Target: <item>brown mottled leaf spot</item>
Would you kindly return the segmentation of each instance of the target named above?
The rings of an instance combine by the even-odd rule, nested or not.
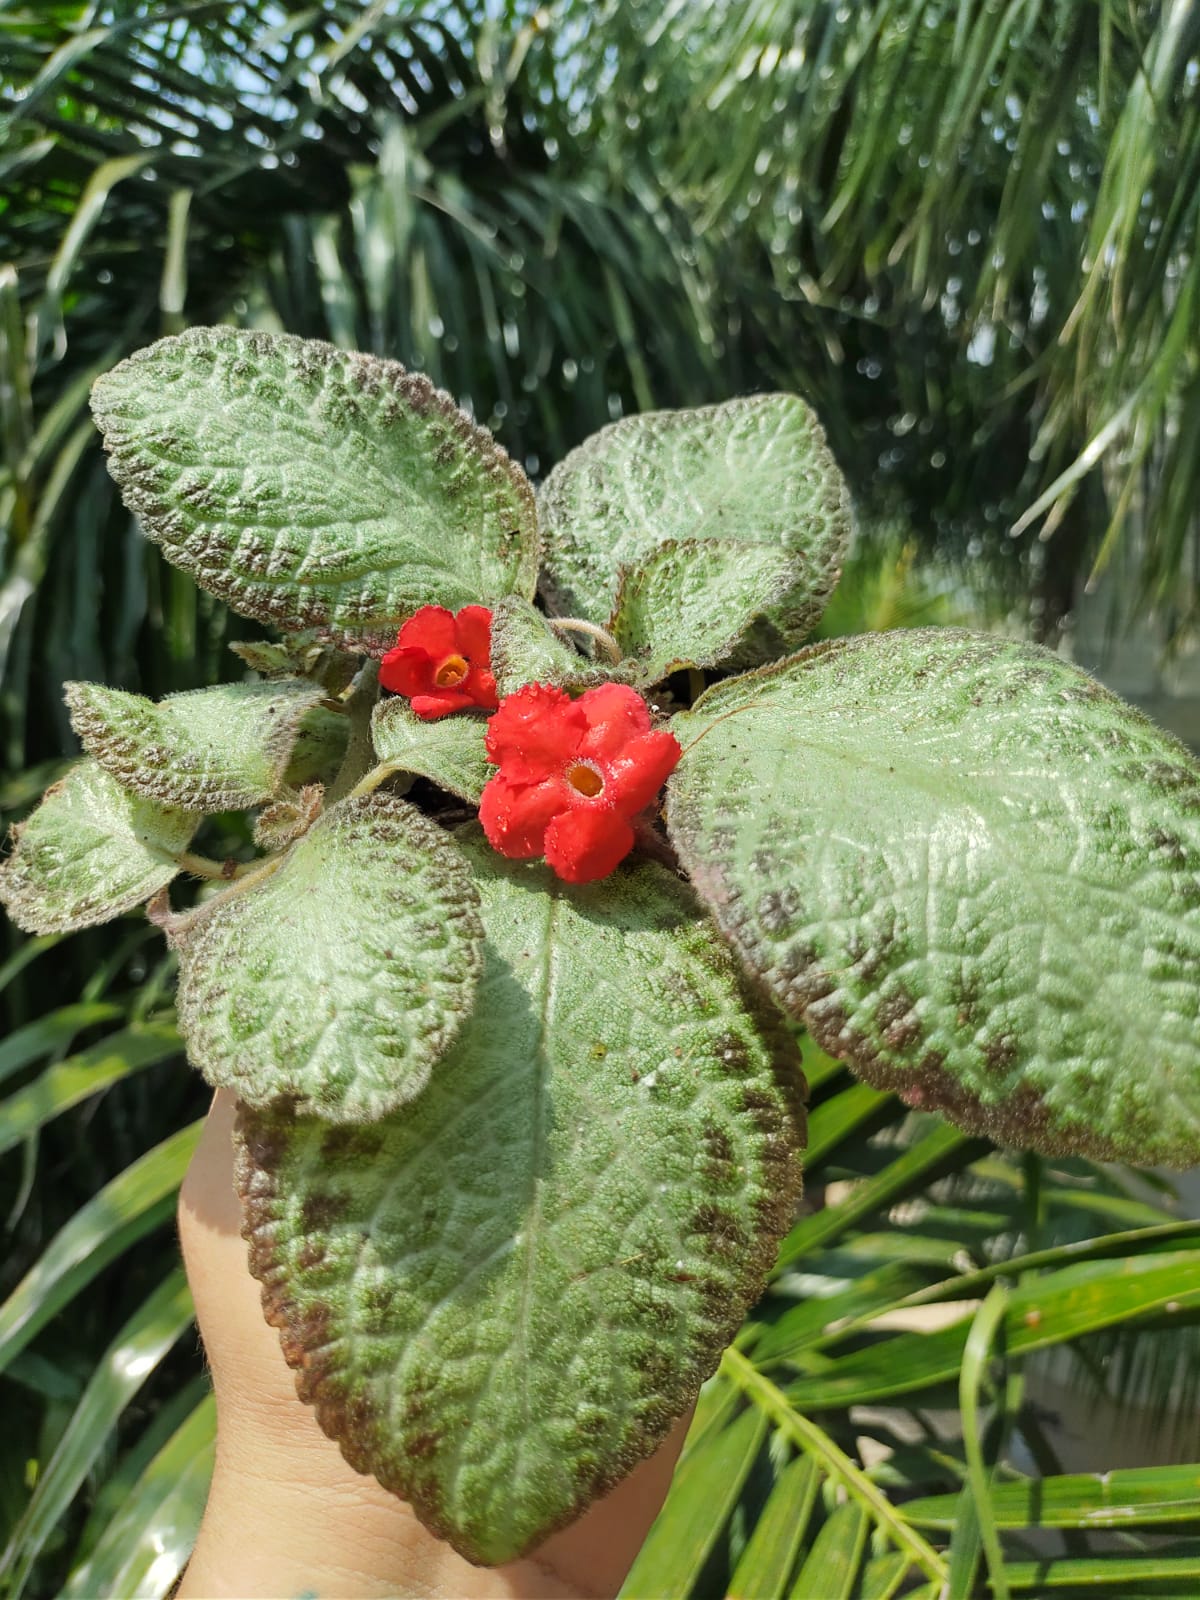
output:
[[[539,558],[536,512],[530,482],[496,442],[423,377],[388,361],[285,335],[222,327],[192,329],[141,350],[97,382],[92,404],[123,498],[167,558],[236,611],[291,631],[315,630],[331,642],[357,649],[386,649],[402,621],[423,604],[487,603],[507,593],[533,594]]]
[[[252,1266],[302,1393],[351,1462],[413,1505],[426,1525],[475,1562],[510,1561],[568,1522],[649,1454],[692,1400],[757,1293],[792,1217],[798,1188],[799,1066],[791,1033],[749,985],[684,885],[656,864],[629,866],[583,889],[563,884],[540,865],[505,862],[471,828],[458,836],[481,892],[486,957],[474,1014],[420,1097],[367,1130],[381,1145],[367,1155],[314,1119],[245,1114],[239,1173]],[[694,1010],[676,1003],[680,983],[697,998]],[[340,1201],[327,1224],[319,1210],[330,1194]]]
[[[668,830],[694,885],[748,968],[820,1044],[872,1083],[999,1141],[1135,1161],[1189,1166],[1200,1156],[1200,769],[1181,746],[1072,666],[1032,646],[945,628],[829,642],[712,689],[672,723],[686,753],[668,784]]]

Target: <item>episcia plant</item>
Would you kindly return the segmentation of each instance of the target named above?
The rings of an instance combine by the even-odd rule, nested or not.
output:
[[[791,395],[617,421],[565,458],[535,496],[523,472],[443,394],[395,364],[288,337],[217,328],[161,340],[99,381],[93,403],[125,501],[166,555],[230,608],[278,628],[280,640],[235,645],[255,679],[150,701],[90,683],[66,686],[85,754],[16,834],[0,893],[21,927],[47,933],[94,925],[144,903],[179,955],[178,1009],[192,1062],[240,1097],[238,1173],[251,1265],[301,1392],[354,1467],[373,1474],[473,1562],[500,1563],[532,1547],[618,1482],[685,1411],[758,1291],[796,1207],[803,1122],[797,1023],[870,1082],[997,1140],[1045,1151],[1184,1165],[1200,1157],[1200,773],[1184,749],[1069,663],[1022,643],[947,628],[803,645],[837,579],[850,521],[847,493],[810,410]],[[216,861],[191,849],[206,816],[252,810],[255,859]],[[178,874],[209,880],[189,905],[167,889]]]

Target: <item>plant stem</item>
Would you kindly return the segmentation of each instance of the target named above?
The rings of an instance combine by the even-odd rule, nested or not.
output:
[[[238,863],[231,858],[219,861],[188,851],[182,851],[173,858],[181,870],[194,876],[210,879],[229,881],[234,880],[254,871],[261,865],[261,861]]]
[[[379,662],[372,657],[363,664],[357,684],[346,703],[346,710],[350,720],[350,736],[344,760],[326,795],[326,807],[346,797],[375,764],[374,748],[371,736],[371,718],[378,696],[378,680]]]
[[[903,1519],[884,1494],[822,1429],[793,1409],[783,1392],[740,1352],[732,1347],[725,1351],[720,1368],[800,1449],[817,1460],[827,1473],[841,1482],[848,1493],[889,1533],[899,1547],[933,1580],[944,1584],[948,1566],[935,1549]]]
[[[362,777],[348,794],[347,798],[358,798],[371,794],[386,780],[403,772],[402,768],[392,763],[384,762],[375,766]]]
[[[551,628],[557,632],[573,632],[580,633],[594,640],[600,647],[611,663],[619,663],[623,658],[622,651],[613,636],[600,626],[583,619],[563,618],[549,618]]]

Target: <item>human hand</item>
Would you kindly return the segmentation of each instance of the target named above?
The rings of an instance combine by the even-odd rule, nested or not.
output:
[[[424,1529],[409,1506],[346,1464],[337,1445],[323,1434],[312,1410],[299,1400],[276,1333],[263,1319],[258,1282],[249,1273],[240,1204],[233,1185],[234,1095],[218,1090],[179,1201],[180,1238],[217,1400],[218,1434],[214,1478],[196,1547],[178,1591],[180,1600],[264,1597],[418,1597],[422,1600],[467,1600],[615,1595],[665,1497],[689,1418],[683,1418],[659,1451],[574,1524],[556,1534],[530,1556],[495,1569],[478,1569]]]

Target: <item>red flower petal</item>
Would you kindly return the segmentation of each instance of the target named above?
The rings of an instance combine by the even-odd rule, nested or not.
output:
[[[381,686],[393,692],[408,696],[419,694],[433,685],[433,664],[430,657],[421,649],[410,647],[395,647],[384,655],[380,664],[379,679]]]
[[[479,819],[489,841],[498,852],[512,859],[529,859],[542,854],[547,827],[563,807],[564,801],[558,786],[552,783],[513,784],[502,774],[497,774],[485,785],[480,802]]]
[[[457,637],[457,648],[474,663],[484,666],[490,659],[492,615],[490,609],[475,604],[461,608],[454,618]]]
[[[584,714],[562,689],[532,683],[506,697],[488,724],[486,747],[490,759],[502,768],[506,778],[519,783],[535,783],[559,774],[576,750],[587,726]]]
[[[626,816],[634,815],[649,806],[683,754],[675,734],[662,730],[648,732],[629,741],[620,752],[606,763],[604,797]]]
[[[580,755],[604,761],[617,755],[630,739],[649,731],[651,727],[650,715],[645,702],[637,692],[627,686],[610,683],[586,691],[575,704],[587,721],[587,730],[577,749]]]
[[[416,693],[411,696],[411,706],[415,715],[422,720],[437,720],[446,715],[472,707],[475,703],[470,696],[460,690],[450,689],[435,689],[429,693]]]
[[[484,666],[472,665],[469,674],[461,686],[473,704],[493,711],[497,709],[499,703],[494,675]]]
[[[607,807],[583,805],[563,812],[554,818],[545,830],[544,851],[547,864],[564,880],[574,883],[590,882],[609,874],[634,846],[634,833],[629,823]]]
[[[455,653],[459,649],[454,615],[444,607],[429,605],[419,609],[401,628],[397,643],[400,649],[413,648],[424,650],[435,661]]]

